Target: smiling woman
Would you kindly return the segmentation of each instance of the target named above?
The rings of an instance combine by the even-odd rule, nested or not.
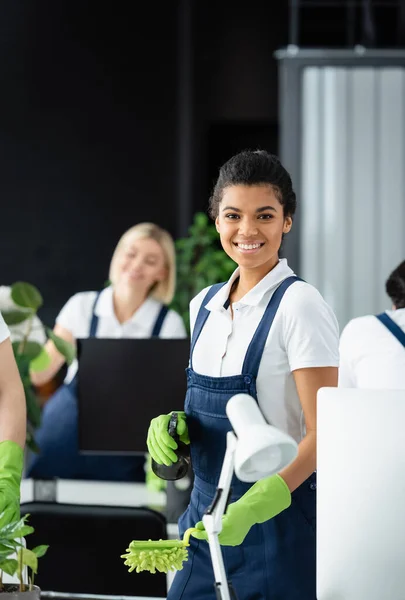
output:
[[[316,596],[315,576],[316,468],[316,398],[319,387],[337,385],[338,349],[338,327],[334,314],[315,288],[298,278],[279,255],[282,239],[291,229],[297,202],[290,177],[278,158],[263,151],[245,151],[233,157],[221,167],[217,183],[210,201],[210,208],[224,251],[239,265],[228,281],[205,289],[190,302],[190,320],[192,335],[188,386],[184,410],[194,473],[194,486],[189,507],[179,521],[180,535],[191,527],[199,529],[192,534],[189,560],[177,574],[168,594],[168,600],[207,600],[212,597],[212,569],[206,533],[200,519],[214,498],[225,451],[227,433],[231,428],[225,409],[228,400],[237,393],[246,393],[254,397],[268,423],[291,435],[299,445],[298,457],[280,473],[249,486],[235,479],[232,483],[233,496],[224,517],[219,537],[228,571],[238,598],[313,600]],[[148,438],[149,451],[157,463],[162,455],[170,461],[170,442],[157,426],[160,416],[151,423]]]
[[[279,261],[278,254],[283,235],[290,231],[292,224],[292,215],[284,215],[283,208],[273,188],[269,186],[257,185],[252,186],[242,185],[235,185],[224,189],[222,201],[215,221],[217,230],[220,235],[221,243],[226,253],[242,268],[247,269],[250,281],[258,281],[273,268]]]

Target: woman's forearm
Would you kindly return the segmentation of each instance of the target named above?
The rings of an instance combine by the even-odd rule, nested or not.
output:
[[[0,442],[7,440],[12,440],[24,448],[26,436],[26,403],[24,390],[14,357],[11,345],[10,340],[6,340],[0,346]]]
[[[286,483],[291,493],[302,484],[316,469],[316,431],[308,431],[298,446],[298,456],[291,464],[279,473]]]
[[[298,445],[298,455],[291,465],[287,467],[280,472],[280,476],[284,479],[291,492],[301,485],[316,469],[316,446],[317,442],[316,421],[316,413],[317,395],[320,388],[325,387],[337,387],[338,371],[337,367],[313,367],[295,370],[293,374],[305,421],[306,429],[306,434]]]

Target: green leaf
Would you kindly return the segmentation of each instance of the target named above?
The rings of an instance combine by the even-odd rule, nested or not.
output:
[[[5,321],[8,326],[13,326],[21,323],[29,319],[32,315],[31,311],[10,310],[8,311],[2,311],[2,315]]]
[[[204,228],[208,225],[209,221],[208,220],[208,216],[204,213],[200,212],[195,214],[194,221],[195,225],[200,228]]]
[[[12,522],[4,526],[0,532],[1,538],[8,540],[13,540],[16,538],[24,537],[26,535],[33,533],[34,529],[31,527],[25,524],[30,514],[26,514],[20,519]],[[1,514],[0,517],[1,520]]]
[[[32,552],[39,558],[45,555],[49,547],[49,545],[40,545],[32,549]]]
[[[42,345],[37,342],[30,341],[26,341],[24,345],[24,349],[21,353],[19,349],[21,342],[20,341],[14,341],[12,344],[15,355],[19,354],[26,357],[30,362],[36,358],[41,354],[42,350]]]
[[[6,573],[11,576],[13,576],[16,574],[18,567],[18,561],[15,559],[6,559],[0,561],[0,570],[4,571]]]
[[[11,287],[11,296],[13,301],[19,306],[30,309],[36,311],[42,306],[43,302],[42,296],[37,288],[31,284],[24,282],[15,282]]]
[[[27,430],[26,437],[26,446],[33,452],[37,454],[41,451],[35,440],[33,435],[31,431]]]
[[[15,545],[11,543],[7,540],[2,540],[3,543],[0,542],[0,556],[3,557],[7,557],[11,554],[15,552]]]
[[[0,514],[0,544],[4,544],[9,545],[10,541],[4,539],[4,531],[9,525],[12,520],[15,519],[15,510],[13,504],[9,504]]]
[[[24,388],[26,400],[27,414],[27,419],[32,425],[36,429],[41,423],[41,409],[38,402],[37,397],[31,385],[26,385]]]
[[[20,561],[22,560],[23,565],[28,566],[35,573],[37,573],[38,567],[38,560],[36,554],[32,551],[28,549],[24,548],[21,548],[18,552],[18,560]]]
[[[38,372],[46,370],[50,366],[51,362],[51,358],[45,348],[41,346],[41,351],[35,358],[31,360],[30,365],[30,369],[34,372]]]
[[[34,532],[34,528],[30,526],[26,525],[24,525],[12,533],[11,533],[6,536],[5,537],[9,539],[19,538],[24,537]]]
[[[21,379],[24,381],[25,380],[29,381],[29,369],[30,361],[23,355],[15,354],[15,358]]]
[[[76,356],[76,351],[74,346],[70,343],[58,336],[50,329],[46,327],[47,334],[50,339],[54,342],[56,348],[64,357],[68,365],[72,363]]]
[[[5,549],[9,547],[9,553],[11,552],[13,553],[17,551],[18,547],[23,546],[24,544],[16,539],[9,539],[1,538],[0,541],[0,546]]]

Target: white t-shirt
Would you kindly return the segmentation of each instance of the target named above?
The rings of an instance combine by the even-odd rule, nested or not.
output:
[[[96,335],[99,338],[151,338],[154,324],[163,305],[149,296],[141,306],[128,321],[121,323],[116,318],[113,306],[113,293],[111,287],[107,287],[101,293],[96,306],[95,313],[99,317]],[[62,309],[56,319],[56,323],[70,331],[75,339],[89,337],[93,307],[98,292],[90,291],[78,293],[71,297]],[[163,323],[159,338],[186,338],[187,334],[182,318],[175,311],[169,310]],[[71,381],[77,370],[76,360],[69,368],[66,381]]]
[[[9,329],[8,328],[0,312],[0,343],[1,343],[10,337]]]
[[[387,328],[374,315],[368,315],[351,320],[342,331],[340,343],[340,352],[339,387],[349,388],[382,389],[405,389],[405,349]],[[405,332],[405,309],[386,311],[388,315]]]
[[[302,368],[319,367],[338,367],[339,361],[338,345],[339,335],[337,320],[332,310],[314,287],[304,282],[296,282],[287,289],[276,314],[266,342],[256,382],[259,405],[267,421],[276,427],[289,434],[299,443],[305,434],[305,422],[292,371]],[[210,314],[196,343],[193,354],[193,369],[199,374],[216,377],[241,374],[243,363],[248,347],[272,295],[280,283],[294,273],[288,266],[286,259],[282,259],[274,269],[240,300],[232,305],[234,319],[229,310],[224,308],[233,282],[239,274],[239,268],[235,271],[226,285],[221,288],[206,306]],[[190,322],[193,330],[200,306],[209,288],[205,288],[190,303]]]

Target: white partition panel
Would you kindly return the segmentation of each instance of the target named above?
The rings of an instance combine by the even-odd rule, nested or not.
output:
[[[301,276],[318,288],[336,312],[341,328],[352,318],[367,313],[379,312],[390,305],[384,291],[384,283],[389,273],[405,256],[405,68],[312,66],[303,68],[302,91],[301,217],[300,246]]]
[[[403,600],[405,596],[405,444],[404,434],[405,412],[405,391],[324,388],[318,392],[317,499],[317,600]]]

